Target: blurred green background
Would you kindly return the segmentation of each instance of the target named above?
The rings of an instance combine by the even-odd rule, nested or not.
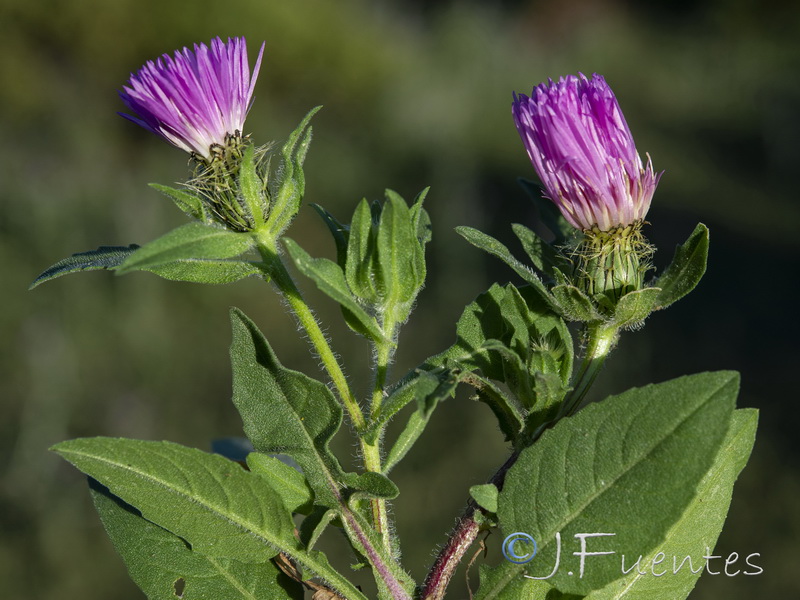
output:
[[[534,175],[510,118],[511,93],[569,72],[602,73],[614,88],[642,153],[650,152],[657,170],[666,170],[649,215],[648,237],[661,249],[655,263],[661,268],[699,220],[713,232],[709,273],[695,292],[670,310],[651,317],[645,330],[625,335],[595,395],[702,370],[739,369],[743,376],[740,405],[763,409],[754,457],[740,480],[717,555],[761,553],[762,576],[703,576],[693,599],[800,598],[796,564],[800,529],[796,365],[800,359],[795,311],[800,245],[796,176],[800,155],[800,3],[757,0],[627,2],[620,0],[457,2],[338,0],[255,0],[171,2],[152,0],[0,0],[0,233],[1,302],[0,443],[0,596],[14,600],[141,599],[102,531],[81,475],[46,450],[64,438],[95,435],[166,439],[205,449],[213,438],[241,434],[241,424],[230,402],[228,306],[237,305],[257,321],[287,365],[313,372],[318,365],[273,294],[256,280],[215,288],[168,282],[148,274],[89,273],[61,279],[28,293],[25,288],[41,270],[69,254],[102,246],[146,242],[184,221],[184,217],[146,184],[179,182],[187,173],[185,155],[114,114],[123,107],[115,92],[144,61],[212,36],[246,35],[252,56],[265,39],[265,57],[247,129],[258,142],[284,138],[309,108],[322,103],[307,164],[307,202],[318,202],[346,221],[360,197],[375,199],[389,186],[410,199],[427,184],[435,234],[428,253],[431,278],[402,337],[396,377],[453,341],[454,322],[464,306],[494,280],[515,281],[514,273],[469,246],[452,231],[464,223],[490,232],[516,249],[509,223],[532,224],[536,216],[515,178]],[[488,409],[461,396],[441,406],[421,442],[394,473],[402,493],[394,507],[407,568],[421,579],[461,508],[469,485],[484,481],[508,453]],[[364,393],[368,349],[342,325],[338,311],[303,282],[355,381]],[[332,244],[321,221],[306,207],[288,234],[315,255],[332,255]],[[336,448],[346,458],[356,454],[351,440],[340,434]],[[458,575],[450,598],[467,598],[463,575]],[[499,535],[488,541],[495,557]]]

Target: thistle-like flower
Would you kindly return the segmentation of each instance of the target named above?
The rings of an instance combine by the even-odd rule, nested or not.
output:
[[[228,38],[227,44],[218,37],[211,41],[210,48],[204,44],[195,44],[193,51],[185,47],[174,54],[174,58],[166,54],[155,61],[149,61],[135,74],[131,74],[129,85],[119,92],[121,99],[135,115],[119,113],[124,117],[155,133],[174,145],[192,154],[197,159],[208,163],[234,140],[240,140],[245,119],[250,106],[264,48],[263,43],[251,77],[249,66],[245,38]]]
[[[603,308],[609,311],[623,295],[642,288],[653,250],[640,231],[662,172],[655,174],[650,157],[644,166],[616,98],[602,76],[594,74],[590,80],[580,74],[561,77],[557,83],[551,80],[535,87],[530,97],[514,94],[512,112],[517,129],[546,191],[545,196],[555,203],[566,220],[584,234],[569,256],[574,266],[574,282]]]
[[[515,124],[549,198],[557,205],[565,219],[576,228],[586,231],[595,228],[605,232],[644,220],[661,174],[655,174],[649,157],[645,168],[635,146],[631,133],[613,93],[602,76],[594,74],[590,80],[581,74],[561,77],[557,83],[551,80],[535,87],[530,97],[515,93],[512,109]]]

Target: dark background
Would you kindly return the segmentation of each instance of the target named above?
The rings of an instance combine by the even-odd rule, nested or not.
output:
[[[364,0],[110,1],[0,0],[0,264],[2,268],[0,406],[0,591],[5,599],[141,598],[103,534],[81,475],[46,450],[54,442],[77,436],[103,435],[166,439],[206,449],[211,439],[242,432],[230,399],[228,306],[237,305],[257,321],[287,365],[314,373],[316,361],[274,295],[256,280],[215,288],[168,282],[148,274],[91,273],[65,278],[26,292],[35,275],[60,258],[105,244],[145,243],[183,222],[185,217],[145,184],[178,182],[187,175],[185,155],[114,114],[123,107],[115,92],[144,61],[212,36],[246,35],[252,58],[262,40],[268,45],[247,129],[258,143],[283,139],[310,107],[322,104],[306,169],[308,202],[318,202],[346,221],[360,198],[377,199],[388,186],[410,199],[427,184],[435,237],[428,250],[430,279],[402,336],[396,376],[451,343],[462,307],[494,280],[515,281],[513,273],[466,244],[452,230],[461,223],[488,231],[515,248],[510,223],[533,225],[534,212],[515,178],[534,175],[510,118],[511,93],[570,72],[602,73],[616,92],[641,152],[650,152],[657,170],[666,170],[649,214],[648,236],[660,249],[655,263],[662,268],[699,220],[712,229],[709,272],[697,290],[670,310],[651,317],[645,330],[626,334],[598,384],[595,396],[688,373],[722,368],[742,371],[741,405],[763,410],[756,450],[739,482],[717,555],[760,553],[764,573],[756,577],[703,576],[693,599],[790,598],[800,595],[797,571],[800,481],[797,440],[797,323],[794,313],[800,239],[796,179],[800,132],[800,4],[764,0],[625,2],[620,0],[561,2],[380,2]],[[468,486],[485,480],[508,453],[487,409],[460,396],[440,407],[422,440],[393,475],[402,492],[394,508],[407,568],[420,579],[463,503]],[[356,382],[367,378],[368,349],[342,325],[339,312],[302,281]],[[306,207],[288,234],[317,256],[333,253],[327,230]],[[341,434],[336,447],[345,458],[355,454],[352,440]],[[467,597],[460,574],[452,598]]]

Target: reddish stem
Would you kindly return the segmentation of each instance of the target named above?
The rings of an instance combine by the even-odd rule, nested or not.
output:
[[[481,526],[474,519],[475,512],[484,510],[470,500],[462,516],[450,535],[447,543],[439,553],[424,583],[421,596],[422,600],[442,600],[448,585],[460,562],[478,535]],[[519,453],[515,451],[497,472],[492,477],[489,482],[493,484],[500,490],[503,484],[506,473],[517,460]]]

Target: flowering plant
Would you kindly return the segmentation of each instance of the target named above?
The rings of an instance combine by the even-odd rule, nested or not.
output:
[[[316,204],[335,241],[337,259],[315,258],[284,234],[299,210],[305,191],[303,164],[311,140],[310,111],[279,149],[256,147],[243,130],[261,63],[263,45],[251,75],[244,38],[216,39],[145,64],[119,95],[134,115],[122,115],[191,154],[192,174],[180,189],[156,185],[191,221],[145,245],[105,247],[73,255],[42,272],[33,285],[82,270],[148,271],[171,280],[223,285],[251,276],[270,282],[304,330],[325,374],[323,379],[286,368],[254,322],[238,309],[231,310],[233,397],[247,439],[218,441],[213,454],[171,443],[97,437],[65,441],[52,448],[87,475],[100,518],[135,581],[149,598],[300,599],[308,589],[315,599],[443,599],[455,571],[481,531],[502,530],[502,560],[494,566],[482,563],[475,599],[634,598],[674,599],[688,597],[723,525],[734,482],[749,457],[756,426],[756,411],[734,409],[738,380],[733,372],[703,373],[626,391],[583,408],[586,394],[623,331],[639,328],[651,312],[668,307],[695,287],[705,271],[709,231],[700,224],[659,277],[648,279],[653,250],[640,232],[660,175],[642,163],[614,94],[601,77],[569,76],[514,97],[513,118],[547,195],[525,181],[553,238],[548,242],[523,225],[512,226],[531,264],[520,262],[504,244],[473,228],[458,228],[467,241],[506,262],[525,283],[492,286],[466,307],[455,327],[455,343],[396,380],[390,379],[389,367],[426,275],[425,247],[433,232],[422,191],[411,204],[389,189],[382,202],[360,202],[346,225]],[[435,416],[435,408],[462,387],[490,406],[509,445],[509,458],[487,482],[465,490],[466,506],[423,581],[415,582],[404,568],[389,505],[400,494],[390,475]],[[373,377],[368,398],[358,398],[336,352],[295,282],[290,266],[341,307],[343,320],[370,345]],[[362,590],[318,548],[318,540],[336,528],[342,531],[359,566],[371,570],[376,587]],[[361,468],[349,473],[328,445],[346,417],[360,448]],[[667,586],[661,562],[678,556]],[[397,418],[405,424],[391,440],[386,425]],[[573,330],[583,336],[576,368]],[[578,552],[561,552],[567,542],[579,544]],[[752,554],[746,567],[759,569]]]

